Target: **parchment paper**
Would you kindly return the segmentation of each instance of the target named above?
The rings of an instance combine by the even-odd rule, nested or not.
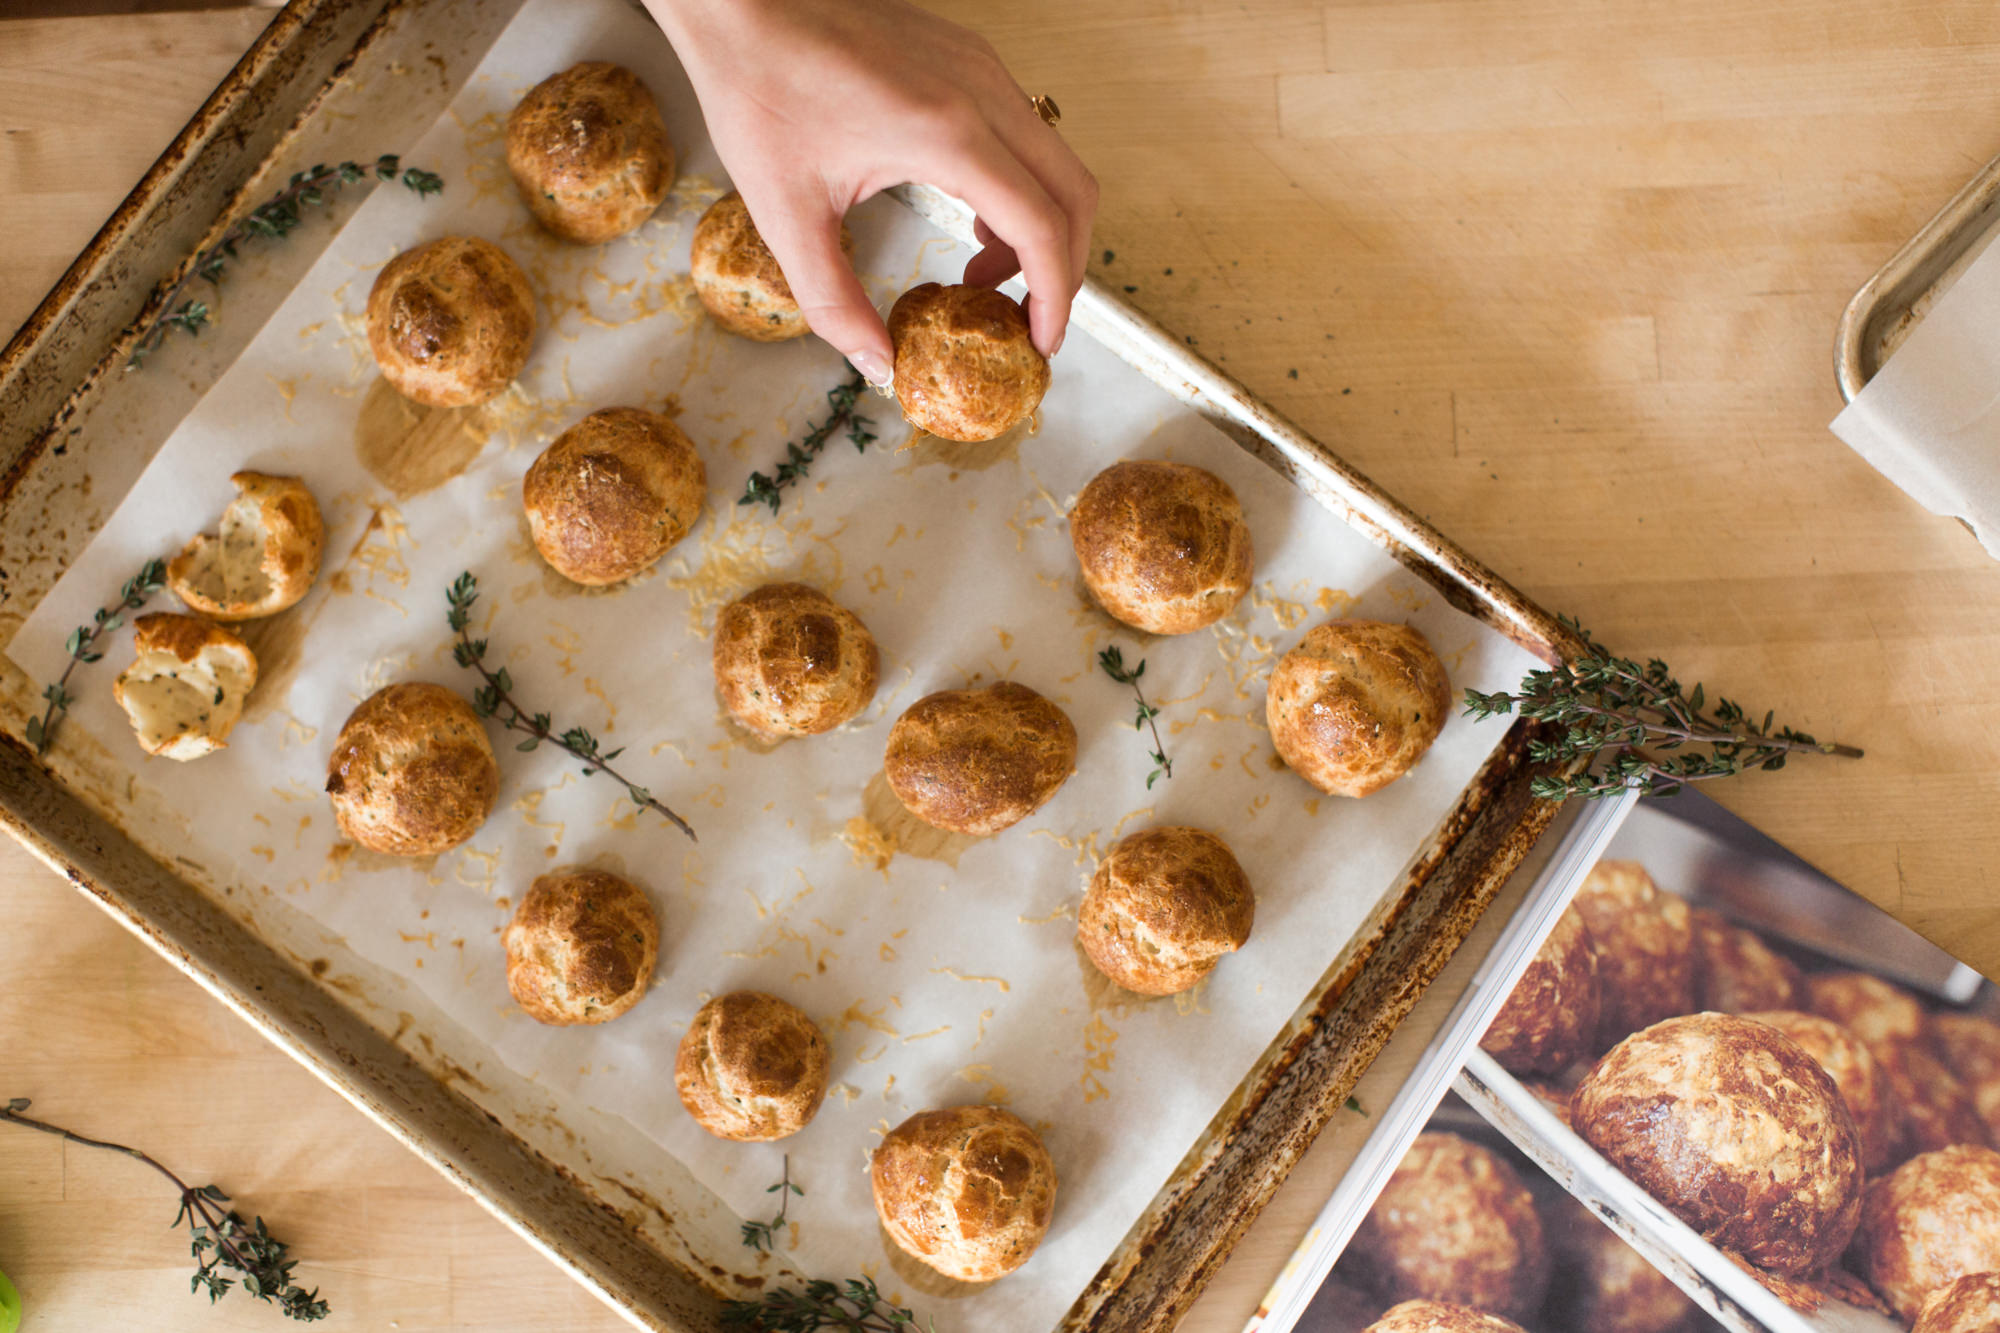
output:
[[[755,345],[719,333],[701,318],[684,276],[692,223],[725,185],[682,72],[656,30],[616,0],[531,0],[438,125],[405,155],[449,182],[438,200],[380,188],[182,426],[9,649],[37,680],[61,669],[64,635],[139,565],[214,524],[240,467],[303,476],[330,522],[326,572],[302,606],[253,632],[265,677],[227,751],[185,766],[141,754],[109,692],[131,651],[127,629],[81,678],[67,724],[129,761],[133,784],[183,815],[187,843],[154,850],[206,866],[216,885],[277,894],[415,984],[519,1073],[639,1127],[747,1217],[769,1217],[783,1152],[805,1190],[788,1256],[807,1274],[867,1274],[961,1329],[1051,1327],[1448,809],[1505,729],[1454,717],[1416,771],[1363,803],[1322,797],[1278,764],[1262,722],[1264,674],[1311,622],[1345,612],[1413,623],[1432,641],[1457,687],[1502,688],[1530,666],[1525,653],[1465,617],[1085,335],[1068,340],[1035,433],[972,449],[911,438],[890,401],[871,404],[882,441],[864,456],[836,443],[778,517],[734,503],[750,470],[770,468],[847,371],[824,344]],[[522,754],[494,727],[504,780],[495,817],[463,848],[424,862],[395,862],[340,843],[322,789],[331,740],[361,698],[401,678],[474,685],[450,660],[444,588],[463,569],[482,580],[478,625],[530,704],[626,748],[619,765],[693,821],[696,845],[551,748]],[[375,270],[398,250],[453,231],[496,239],[530,272],[545,321],[523,380],[469,425],[434,414],[416,428],[428,458],[479,449],[464,473],[422,494],[397,495],[357,462],[357,445],[411,429],[369,359],[359,320]],[[951,1300],[922,1292],[888,1253],[871,1209],[865,1163],[879,1133],[921,1108],[982,1100],[1007,1104],[1042,1130],[1062,1180],[1050,1240],[1024,1269],[985,1291]],[[1062,513],[1091,475],[1124,456],[1171,457],[1219,472],[1241,496],[1256,537],[1258,590],[1214,631],[1151,642],[1115,626],[1082,598]],[[548,438],[591,409],[628,402],[673,411],[706,457],[710,508],[699,528],[652,573],[609,593],[583,594],[543,567],[525,538],[519,478]],[[675,198],[640,233],[597,249],[574,249],[535,230],[506,178],[499,137],[506,110],[540,77],[584,58],[616,59],[637,69],[661,99],[682,160]],[[1225,835],[1259,891],[1254,937],[1193,995],[1143,1004],[1108,992],[1073,947],[1074,906],[1099,854],[1119,835],[1158,822],[1196,823]],[[888,722],[925,692],[1007,676],[1064,706],[1080,732],[1079,772],[1040,813],[988,841],[914,837],[878,778]],[[714,700],[708,633],[719,605],[777,576],[811,581],[860,614],[882,645],[884,682],[874,706],[842,731],[765,751],[731,732]],[[498,935],[535,875],[585,861],[622,870],[651,891],[664,925],[654,989],[633,1012],[601,1028],[544,1029],[510,1004]],[[691,1013],[711,994],[747,986],[783,994],[819,1020],[833,1045],[835,1088],[815,1123],[782,1145],[736,1146],[706,1136],[681,1110],[671,1080],[672,1055]],[[853,215],[857,264],[884,305],[910,282],[957,278],[966,253],[892,200],[877,199]],[[1128,691],[1097,671],[1096,651],[1112,641],[1145,667],[1175,771],[1152,789]]]
[[[1941,297],[1869,383],[1832,423],[1834,433],[1930,512],[1963,520],[1991,556],[2000,557],[2000,249],[1989,246]]]

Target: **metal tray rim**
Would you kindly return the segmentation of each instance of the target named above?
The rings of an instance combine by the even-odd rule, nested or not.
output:
[[[1856,291],[1842,311],[1836,330],[1834,365],[1836,381],[1844,401],[1852,402],[1886,361],[1882,344],[1896,325],[1908,326],[1914,303],[1927,293],[2000,216],[2000,155],[1991,160]]]

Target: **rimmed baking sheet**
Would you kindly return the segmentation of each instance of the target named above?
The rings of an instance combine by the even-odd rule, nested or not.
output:
[[[1414,774],[1364,804],[1323,799],[1274,765],[1261,720],[1261,672],[1310,622],[1347,611],[1418,624],[1444,655],[1456,687],[1501,688],[1528,667],[1529,654],[1473,620],[1104,348],[1073,338],[1035,434],[968,451],[887,428],[868,456],[836,446],[777,518],[732,504],[744,477],[796,437],[844,368],[818,343],[755,347],[724,338],[697,316],[683,278],[688,227],[722,183],[672,54],[627,6],[605,3],[526,6],[435,129],[404,155],[449,180],[442,200],[382,190],[368,201],[170,440],[8,651],[36,679],[54,675],[68,627],[145,557],[172,549],[221,509],[230,471],[246,466],[305,475],[329,511],[329,571],[307,603],[257,632],[268,681],[230,750],[186,770],[139,757],[106,693],[125,641],[83,683],[57,768],[256,929],[375,1009],[441,1015],[407,1035],[440,1043],[479,1099],[502,1074],[546,1093],[564,1123],[621,1122],[617,1169],[640,1139],[670,1154],[735,1215],[763,1216],[782,1151],[810,1191],[788,1259],[809,1272],[872,1272],[910,1301],[951,1301],[954,1320],[1054,1325],[1438,827],[1506,730],[1456,719]],[[394,678],[468,682],[449,662],[442,588],[462,568],[482,577],[482,623],[526,696],[594,729],[703,833],[699,847],[574,776],[555,752],[505,756],[501,812],[468,847],[425,865],[387,865],[338,844],[318,788],[333,731],[360,696]],[[988,1293],[961,1293],[902,1267],[875,1231],[862,1168],[875,1131],[926,1104],[1001,1099],[1045,1128],[1064,1181],[1055,1234],[1031,1266]],[[1259,546],[1259,590],[1220,631],[1152,643],[1116,629],[1079,596],[1060,516],[1067,500],[1096,469],[1129,453],[1202,463],[1243,496]],[[609,596],[578,596],[540,566],[519,530],[518,476],[548,436],[591,408],[624,401],[675,411],[708,459],[711,509],[701,528],[650,577]],[[584,56],[613,56],[639,69],[660,95],[684,160],[676,201],[635,238],[595,252],[559,246],[530,227],[499,164],[498,121],[537,77]],[[523,260],[542,299],[545,329],[521,388],[478,416],[418,418],[377,386],[355,321],[375,269],[400,247],[450,231],[488,235]],[[1253,946],[1185,1001],[1135,1005],[1097,989],[1069,943],[1069,911],[1092,860],[1120,831],[1175,819],[1222,829],[1261,889]],[[1042,814],[1000,839],[965,847],[900,823],[875,779],[887,719],[924,691],[1004,675],[1034,684],[1067,708],[1082,734],[1080,774]],[[706,666],[706,631],[726,598],[773,576],[804,576],[859,611],[885,647],[884,689],[874,708],[845,732],[761,754],[719,719]],[[494,935],[534,872],[592,859],[621,867],[654,891],[668,937],[655,993],[618,1024],[583,1033],[538,1030],[507,1004]],[[697,1134],[677,1107],[667,1072],[681,1025],[706,993],[750,984],[788,994],[821,1019],[835,1043],[837,1092],[811,1130],[779,1148],[724,1147]],[[891,200],[856,212],[857,259],[882,299],[920,277],[954,277],[964,253]],[[1177,772],[1150,791],[1127,697],[1094,669],[1095,650],[1114,641],[1145,660]],[[358,465],[355,448],[415,438],[424,449],[472,452],[465,472],[412,495]],[[1123,1131],[1142,1106],[1149,1134]]]

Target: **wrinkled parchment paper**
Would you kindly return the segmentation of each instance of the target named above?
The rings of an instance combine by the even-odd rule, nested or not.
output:
[[[325,572],[302,606],[251,632],[264,678],[227,751],[185,766],[141,754],[110,694],[130,651],[128,629],[79,677],[71,727],[129,763],[132,783],[182,816],[186,843],[154,850],[205,867],[215,886],[278,895],[416,985],[509,1065],[567,1100],[628,1119],[747,1217],[769,1217],[783,1153],[808,1194],[792,1204],[791,1261],[812,1275],[866,1274],[957,1328],[1048,1328],[1058,1319],[1449,807],[1505,729],[1455,717],[1415,772],[1364,803],[1322,797],[1277,763],[1261,718],[1267,667],[1314,622],[1345,613],[1408,621],[1426,633],[1459,688],[1501,689],[1530,666],[1524,652],[1465,617],[1085,335],[1068,340],[1036,432],[977,447],[915,442],[889,401],[870,399],[881,441],[863,455],[836,441],[778,515],[734,503],[752,469],[769,470],[847,371],[824,344],[751,345],[705,324],[684,277],[692,223],[726,185],[682,73],[658,32],[616,0],[530,0],[442,120],[404,158],[447,179],[440,199],[378,188],[247,350],[166,443],[139,483],[9,649],[37,680],[60,671],[64,636],[146,559],[213,525],[241,467],[303,476],[330,523]],[[477,625],[529,704],[625,748],[618,765],[693,821],[696,845],[549,746],[525,754],[493,727],[504,779],[496,814],[468,845],[432,859],[401,863],[342,844],[321,791],[333,736],[358,701],[397,679],[474,685],[451,661],[443,591],[462,569],[481,579]],[[974,1100],[1006,1104],[1041,1129],[1062,1179],[1050,1240],[1022,1271],[977,1294],[929,1295],[889,1253],[872,1211],[865,1163],[879,1133],[919,1109]],[[1176,458],[1219,472],[1242,497],[1258,548],[1257,591],[1215,630],[1163,641],[1120,630],[1082,598],[1062,514],[1091,475],[1124,456]],[[589,410],[621,403],[674,411],[707,461],[710,508],[698,528],[652,572],[611,592],[584,593],[545,569],[526,540],[519,479],[549,438]],[[585,57],[631,64],[660,97],[682,161],[675,196],[641,232],[598,249],[575,249],[537,232],[506,179],[500,138],[506,110],[539,78]],[[452,231],[495,239],[530,273],[544,319],[527,373],[508,395],[476,413],[417,413],[379,384],[359,318],[375,271],[399,250]],[[1197,823],[1227,837],[1259,892],[1254,937],[1193,995],[1144,1003],[1106,991],[1073,947],[1074,907],[1099,854],[1121,834],[1163,822]],[[1034,686],[1067,710],[1080,732],[1079,772],[1041,812],[981,842],[930,834],[901,815],[878,776],[889,722],[923,693],[1006,677]],[[714,699],[708,635],[721,604],[776,577],[810,581],[859,613],[882,645],[884,678],[874,706],[840,732],[766,749],[730,730]],[[653,991],[633,1012],[601,1028],[544,1029],[510,1004],[498,935],[535,875],[577,862],[617,868],[650,890],[664,923]],[[672,1055],[691,1013],[711,994],[752,986],[786,996],[820,1021],[833,1045],[835,1087],[814,1124],[781,1145],[729,1145],[695,1128],[672,1089]],[[876,199],[852,217],[857,266],[883,305],[915,280],[956,278],[963,250],[890,199]],[[1130,697],[1094,661],[1109,642],[1141,660],[1175,769],[1152,788]],[[361,466],[356,446],[415,439],[402,461],[471,459],[459,476],[403,495]]]
[[[1958,518],[1969,527],[1990,556],[2000,557],[2000,248],[1989,246],[1939,299],[1857,397],[1832,421],[1832,431],[1890,480],[1934,514]]]

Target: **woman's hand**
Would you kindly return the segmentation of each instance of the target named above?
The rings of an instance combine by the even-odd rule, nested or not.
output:
[[[718,152],[814,331],[838,349],[874,384],[888,383],[893,363],[887,331],[839,247],[840,220],[852,206],[893,184],[929,183],[965,200],[976,211],[983,250],[966,265],[965,281],[993,286],[1021,271],[1029,289],[1028,309],[1035,346],[1049,356],[1061,345],[1073,297],[1082,285],[1097,199],[1096,180],[1036,110],[985,39],[900,0],[645,0],[687,68]]]

